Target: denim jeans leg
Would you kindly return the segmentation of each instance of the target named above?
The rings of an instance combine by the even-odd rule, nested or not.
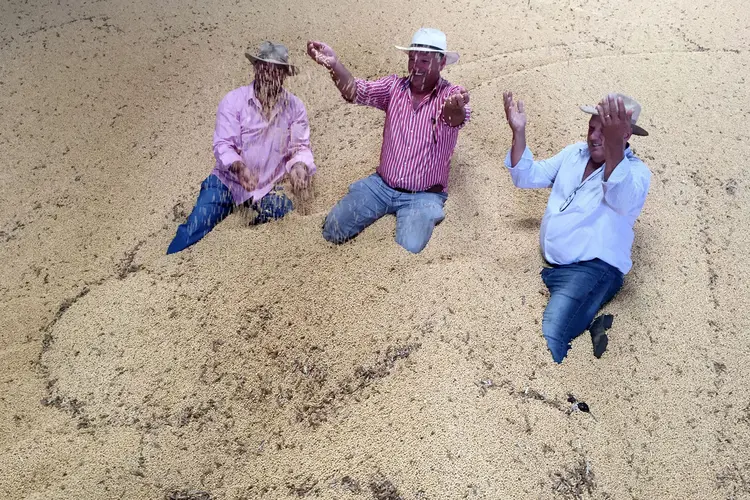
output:
[[[406,199],[399,206],[396,212],[397,221],[396,228],[396,242],[411,253],[419,253],[426,247],[432,235],[435,226],[445,219],[444,206],[447,196],[443,194],[433,193],[417,193],[413,194],[401,194]]]
[[[387,187],[377,173],[351,184],[348,194],[338,202],[326,217],[323,227],[323,237],[329,242],[338,244],[343,243],[353,238],[370,225],[383,216],[393,211],[392,204],[386,191]]]
[[[262,198],[258,203],[253,204],[253,208],[259,213],[251,224],[262,224],[282,218],[294,209],[293,202],[285,195],[281,189],[275,189]]]
[[[550,293],[550,299],[543,315],[542,331],[555,363],[561,363],[567,354],[571,341],[586,330],[601,307],[615,295],[622,285],[623,277],[619,270],[599,259],[550,268],[542,270],[542,278]]]
[[[176,235],[167,250],[167,254],[175,253],[183,250],[196,243],[212,230],[215,226],[232,212],[234,204],[229,190],[215,175],[211,175],[202,182],[200,191],[194,208],[186,222],[180,225],[177,230]]]

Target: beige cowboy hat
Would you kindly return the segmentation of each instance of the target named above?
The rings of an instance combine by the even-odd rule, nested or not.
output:
[[[634,99],[623,94],[618,93],[613,95],[616,98],[622,98],[623,102],[625,105],[626,110],[632,110],[631,123],[632,131],[633,135],[644,136],[648,136],[649,134],[646,130],[636,124],[641,111],[641,105]],[[586,105],[579,108],[586,113],[599,116],[596,106]]]
[[[453,64],[458,61],[460,55],[456,52],[447,51],[447,37],[442,31],[432,28],[420,28],[413,36],[410,47],[406,47],[396,46],[397,49],[408,52],[412,51],[429,52],[435,52],[444,54],[447,65]]]
[[[245,55],[251,62],[261,61],[278,65],[285,66],[289,75],[292,76],[298,74],[298,69],[293,65],[289,63],[288,49],[283,45],[267,41],[262,43],[256,55],[252,54],[249,48],[246,50]]]

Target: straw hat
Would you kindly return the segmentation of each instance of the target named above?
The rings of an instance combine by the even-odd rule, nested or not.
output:
[[[249,49],[246,50],[245,55],[251,62],[260,61],[285,66],[289,75],[292,76],[297,74],[298,72],[297,68],[289,63],[288,50],[284,45],[266,41],[260,47],[256,55],[252,54]]]
[[[460,55],[456,52],[447,51],[447,39],[445,34],[441,31],[431,28],[420,28],[413,36],[410,47],[406,47],[396,46],[397,49],[408,52],[412,51],[431,52],[435,52],[444,54],[446,59],[446,64],[452,64],[458,61]]]
[[[632,134],[640,136],[649,136],[648,132],[644,129],[636,124],[641,111],[641,105],[634,99],[626,95],[617,93],[618,94],[614,94],[615,98],[622,98],[626,110],[632,110],[631,122],[632,130]],[[596,106],[586,105],[579,108],[586,113],[599,116]]]

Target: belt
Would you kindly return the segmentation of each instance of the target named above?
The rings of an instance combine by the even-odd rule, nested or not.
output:
[[[416,191],[395,187],[391,188],[397,191],[403,193],[413,194],[421,192],[438,193],[442,193],[444,189],[442,185],[438,184],[433,186],[432,186],[427,189],[423,191]]]

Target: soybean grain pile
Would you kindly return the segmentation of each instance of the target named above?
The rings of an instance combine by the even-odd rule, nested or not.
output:
[[[748,205],[750,14],[741,0],[660,2],[578,0],[358,2],[125,2],[121,0],[42,2],[11,0],[0,5],[0,275],[0,497],[5,499],[312,498],[448,499],[467,498],[750,498],[750,354]],[[502,90],[511,90],[527,103],[529,146],[542,158],[585,136],[587,119],[577,108],[615,90],[634,96],[643,104],[642,122],[652,135],[633,139],[633,147],[653,172],[650,194],[635,228],[634,267],[622,291],[604,311],[615,315],[608,352],[597,361],[584,334],[561,366],[554,366],[539,330],[547,293],[540,279],[539,225],[548,193],[516,190],[502,164],[511,140],[502,109]],[[406,71],[406,56],[398,50],[419,26],[439,27],[462,58],[443,75],[470,90],[473,120],[461,133],[452,166],[447,215],[423,253],[410,256],[393,241],[394,218],[384,218],[349,244],[333,248],[319,235],[323,217],[352,182],[375,170],[382,135],[383,113],[345,104],[325,72],[304,55],[307,39],[325,40],[356,76],[371,78]],[[250,228],[241,213],[231,216],[191,250],[167,257],[164,251],[213,165],[211,142],[217,103],[226,92],[249,81],[244,51],[267,39],[286,44],[301,73],[287,84],[307,105],[318,172],[313,201],[281,222]],[[594,415],[569,410],[568,393],[587,403]]]

